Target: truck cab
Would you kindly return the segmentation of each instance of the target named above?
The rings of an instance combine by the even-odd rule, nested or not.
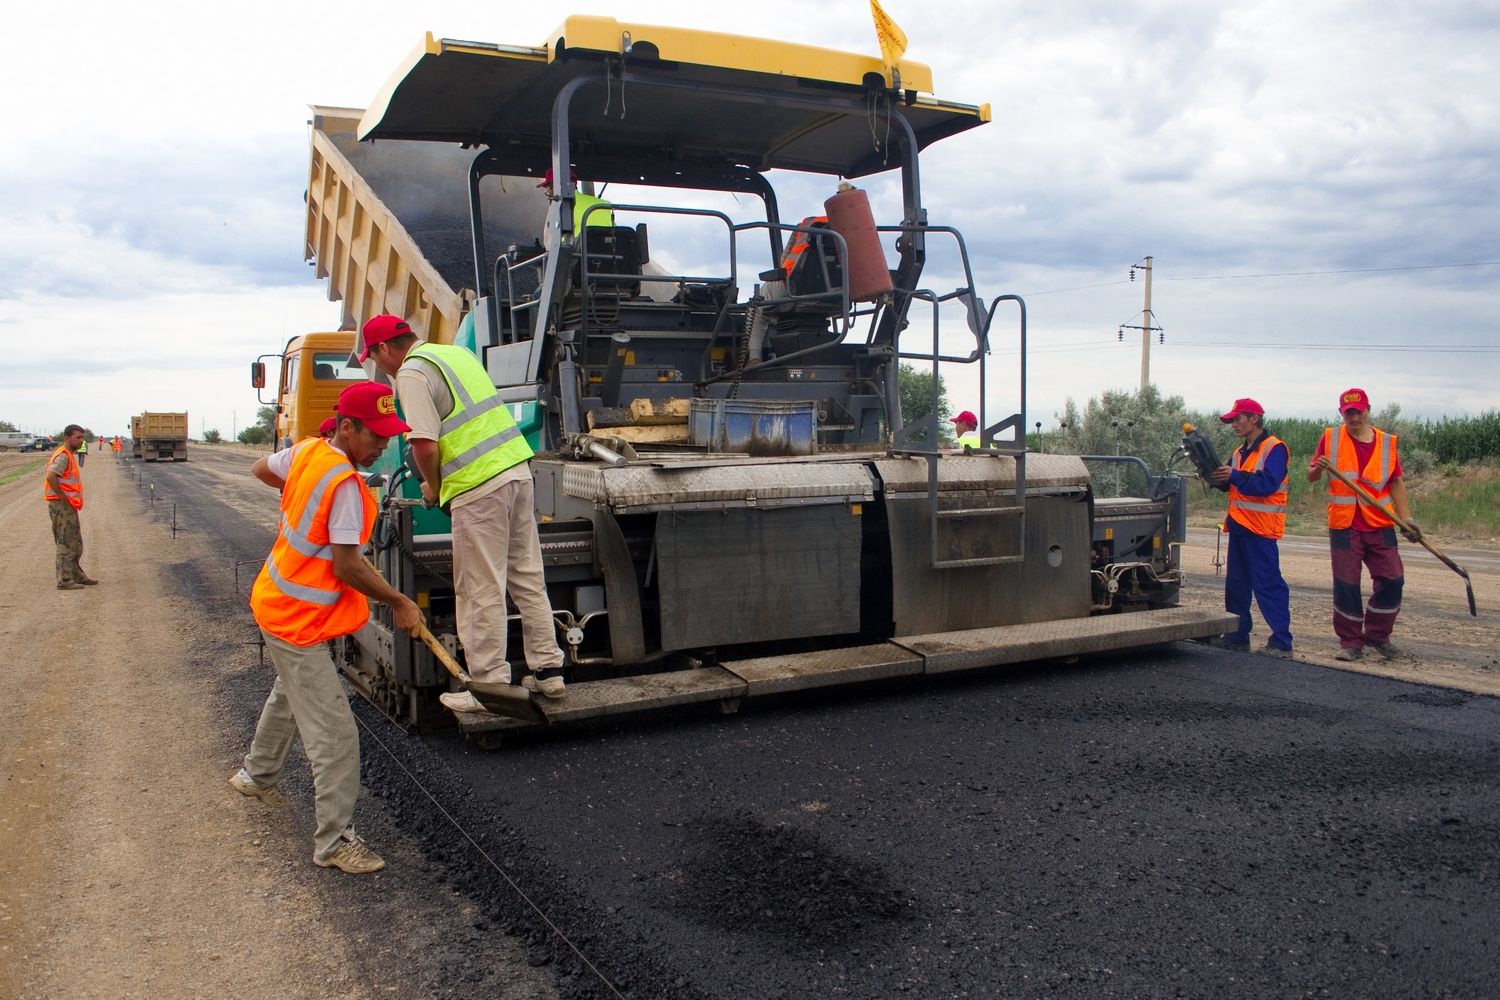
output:
[[[260,403],[276,406],[274,450],[281,450],[308,436],[315,435],[320,424],[333,414],[339,394],[348,386],[366,379],[364,371],[350,361],[356,335],[352,331],[307,333],[290,339],[281,354],[261,356],[280,358],[280,368],[274,404],[260,398]],[[252,382],[259,391],[265,384],[263,362],[259,359],[253,367]]]

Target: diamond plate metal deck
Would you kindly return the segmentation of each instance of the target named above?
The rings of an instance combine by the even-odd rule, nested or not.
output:
[[[679,470],[640,465],[617,467],[577,464],[564,467],[561,487],[566,494],[616,511],[659,506],[716,502],[745,504],[751,498],[758,502],[807,498],[822,498],[867,501],[874,499],[873,477],[862,462],[823,462],[743,465],[727,464],[716,467],[697,467]]]
[[[936,674],[1150,645],[1157,643],[1214,636],[1234,630],[1238,619],[1225,613],[1179,608],[1165,609],[895,638],[891,642],[924,657],[926,674]]]

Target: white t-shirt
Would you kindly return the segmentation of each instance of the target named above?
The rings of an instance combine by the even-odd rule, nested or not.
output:
[[[328,521],[329,544],[360,545],[363,541],[364,511],[358,478],[349,478],[340,483],[335,489]],[[289,448],[273,453],[268,459],[268,469],[275,475],[285,481],[289,475],[295,449]],[[330,445],[343,456],[342,450]]]

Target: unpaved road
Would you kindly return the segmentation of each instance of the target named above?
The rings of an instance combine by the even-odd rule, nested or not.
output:
[[[1431,636],[1415,659],[1390,665],[1421,684],[1185,645],[1128,657],[790,701],[725,718],[694,715],[567,733],[485,753],[453,736],[408,737],[362,707],[367,789],[356,821],[392,866],[370,879],[350,879],[309,865],[310,794],[300,753],[288,764],[293,808],[278,815],[225,787],[270,681],[232,577],[263,559],[275,515],[268,494],[244,474],[249,456],[197,450],[188,465],[87,469],[86,564],[106,584],[76,594],[50,590],[51,543],[33,483],[0,491],[14,546],[0,583],[5,642],[16,654],[0,679],[0,886],[0,996],[291,996],[836,997],[1491,996],[1500,967],[1500,918],[1491,901],[1500,870],[1500,701],[1469,695],[1492,676],[1494,633],[1472,633],[1457,577],[1412,559],[1400,636]],[[1331,656],[1324,543],[1310,540],[1302,569],[1295,541],[1285,545],[1300,657]],[[1217,603],[1210,536],[1188,549],[1192,602]],[[1493,565],[1473,572],[1482,608],[1498,593]],[[155,509],[126,469],[157,485]],[[165,526],[173,502],[184,533],[174,541]],[[547,922],[519,898],[513,882],[547,913]]]

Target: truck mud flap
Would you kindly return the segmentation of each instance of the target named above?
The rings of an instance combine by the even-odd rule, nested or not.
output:
[[[742,699],[925,674],[934,675],[1112,651],[1220,635],[1233,629],[1237,619],[1225,613],[1176,608],[902,637],[871,645],[726,662],[717,666],[569,684],[564,700],[535,699],[548,725],[639,713],[685,705],[718,702],[724,711],[733,711]],[[475,734],[528,728],[535,725],[501,717],[467,713],[457,716],[460,730]]]

